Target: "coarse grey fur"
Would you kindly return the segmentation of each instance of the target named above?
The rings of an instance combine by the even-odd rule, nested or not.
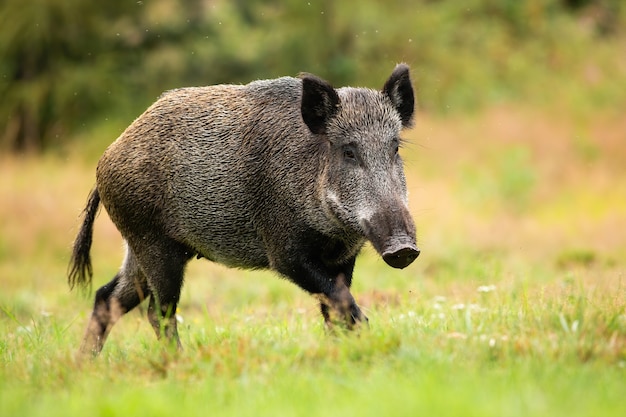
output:
[[[91,277],[90,247],[94,217],[101,202],[127,243],[126,259],[116,277],[97,291],[94,309],[81,350],[98,353],[114,321],[149,296],[149,318],[159,337],[163,335],[179,344],[174,314],[183,280],[184,266],[195,255],[232,267],[251,269],[272,269],[319,298],[324,319],[330,324],[332,311],[349,327],[365,319],[349,291],[356,256],[367,239],[392,267],[404,268],[418,256],[413,219],[409,215],[405,178],[398,150],[400,130],[412,123],[414,101],[408,66],[400,63],[380,91],[349,87],[334,89],[328,83],[310,74],[255,82],[245,85],[223,85],[179,89],[166,92],[125,130],[103,155],[96,170],[97,181],[88,203],[83,227],[76,239],[69,276],[70,284],[90,285]]]

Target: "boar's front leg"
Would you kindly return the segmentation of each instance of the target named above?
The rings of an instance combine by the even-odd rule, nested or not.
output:
[[[282,272],[302,288],[320,300],[321,312],[327,325],[331,326],[335,323],[341,323],[351,330],[361,322],[367,322],[367,317],[362,313],[350,291],[355,258],[348,261],[339,265],[330,265],[321,261],[302,260],[296,265],[284,268]]]
[[[321,312],[327,326],[332,326],[335,320],[333,316],[337,315],[337,320],[344,323],[351,330],[354,326],[363,321],[368,322],[367,318],[362,312],[356,303],[349,289],[349,285],[345,273],[339,273],[332,282],[330,291],[319,296],[320,300]]]

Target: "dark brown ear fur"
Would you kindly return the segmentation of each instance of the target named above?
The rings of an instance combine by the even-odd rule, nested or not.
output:
[[[310,74],[301,74],[302,82],[302,93],[301,112],[303,120],[313,134],[322,134],[326,133],[326,127],[328,122],[337,112],[339,108],[339,98],[336,91],[329,83],[314,75]]]
[[[382,92],[387,95],[398,112],[401,118],[403,127],[407,127],[411,126],[414,112],[414,93],[410,78],[408,65],[404,64],[398,64],[395,68],[390,77],[386,82],[383,88]]]

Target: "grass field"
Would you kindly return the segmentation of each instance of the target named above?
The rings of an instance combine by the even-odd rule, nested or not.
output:
[[[158,344],[145,317],[145,306],[127,315],[116,325],[99,359],[79,363],[74,357],[91,309],[92,299],[68,291],[65,274],[70,248],[79,224],[78,218],[94,180],[95,154],[93,142],[41,157],[5,158],[0,159],[0,416],[270,415],[275,416],[347,415],[370,416],[623,416],[626,383],[626,121],[620,112],[589,112],[573,115],[553,109],[548,112],[504,105],[474,115],[439,118],[421,114],[403,152],[422,256],[405,271],[392,270],[368,247],[357,262],[353,293],[370,319],[370,326],[350,334],[329,334],[324,330],[315,301],[291,284],[266,272],[234,271],[203,261],[191,262],[178,313],[184,352],[175,353]],[[104,212],[97,220],[92,251],[96,288],[111,279],[122,259],[121,239]]]

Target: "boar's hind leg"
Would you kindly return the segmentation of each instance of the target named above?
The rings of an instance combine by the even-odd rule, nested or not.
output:
[[[148,318],[158,338],[164,337],[169,341],[176,344],[180,350],[181,346],[177,330],[177,324],[175,314],[181,291],[185,266],[193,254],[188,248],[177,242],[164,237],[160,235],[159,240],[152,240],[150,245],[143,246],[141,251],[137,251],[140,264],[145,274],[151,294],[148,310]]]
[[[149,295],[146,279],[137,262],[134,253],[128,247],[125,261],[117,275],[108,283],[97,290],[95,298],[94,308],[80,349],[80,353],[97,355],[102,349],[104,343],[112,327],[121,316],[134,308]]]

